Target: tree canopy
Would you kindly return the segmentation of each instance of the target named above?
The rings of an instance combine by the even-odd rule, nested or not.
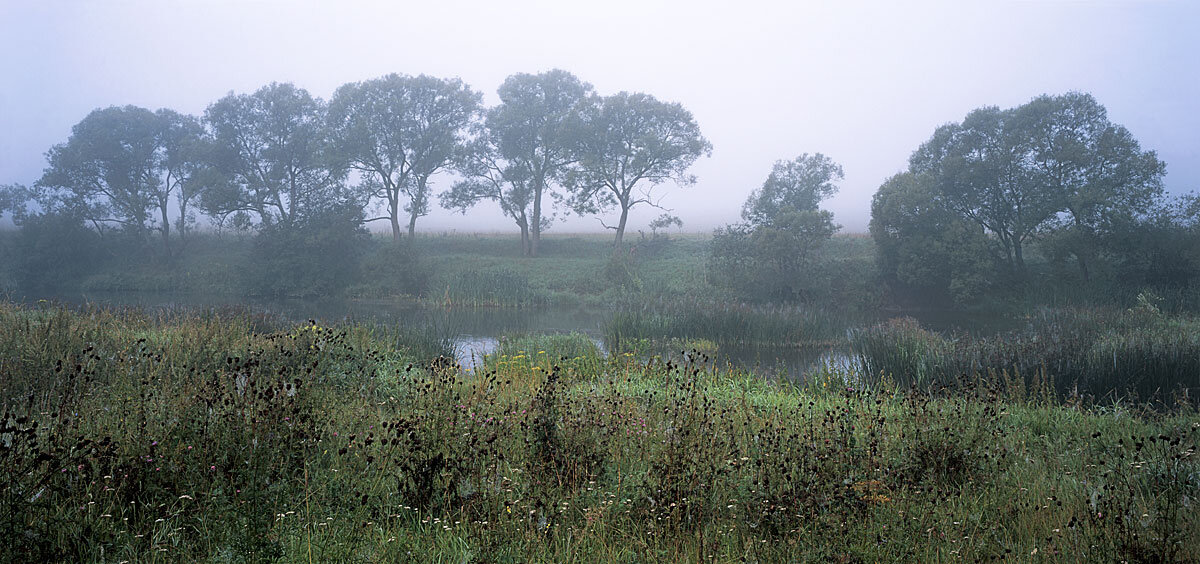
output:
[[[612,96],[591,98],[590,103],[583,105],[577,116],[575,150],[578,162],[571,172],[569,183],[573,191],[572,199],[573,207],[582,214],[617,208],[620,214],[615,226],[603,225],[616,231],[615,244],[621,245],[630,209],[642,204],[656,206],[658,202],[652,193],[653,188],[670,180],[682,186],[694,184],[696,178],[686,172],[698,158],[711,154],[712,145],[702,136],[693,115],[679,104],[662,102],[647,94],[622,92]]]
[[[764,184],[750,195],[743,208],[742,218],[752,224],[768,223],[786,211],[816,211],[821,201],[836,193],[838,182],[844,179],[842,167],[821,153],[810,155],[805,153],[790,161],[777,160]]]
[[[1029,240],[1055,229],[1072,231],[1077,239],[1071,244],[1086,278],[1088,257],[1095,252],[1098,234],[1126,219],[1145,212],[1162,193],[1161,179],[1166,170],[1153,151],[1142,151],[1126,128],[1110,122],[1103,107],[1089,94],[1070,93],[1059,96],[1041,96],[1017,108],[984,107],[970,112],[962,122],[943,126],[911,156],[909,171],[930,178],[948,207],[982,227],[993,237],[1000,256],[1011,272],[1022,278],[1025,272],[1024,247]]]
[[[571,117],[591,91],[591,86],[565,71],[554,70],[535,75],[522,73],[508,77],[498,90],[501,103],[486,112],[484,120],[474,128],[474,137],[458,169],[466,178],[443,195],[443,206],[463,210],[483,200],[495,200],[505,215],[516,222],[521,231],[523,254],[537,256],[541,232],[549,226],[553,216],[547,209],[554,185],[561,182],[567,169],[577,158],[572,151]]]
[[[289,225],[304,214],[345,197],[343,186],[344,171],[333,165],[325,133],[325,102],[289,83],[272,83],[251,94],[229,94],[208,107],[204,118],[214,136],[213,163],[220,176],[204,193],[201,200],[206,210],[216,216],[238,214],[244,218],[252,217],[265,225],[280,224]]]
[[[465,134],[478,109],[481,95],[458,79],[443,79],[425,75],[413,76],[390,74],[376,79],[343,85],[336,91],[330,104],[329,124],[338,158],[346,166],[364,175],[363,189],[367,197],[384,202],[387,215],[378,219],[389,219],[395,241],[400,239],[400,211],[408,212],[407,233],[413,236],[417,219],[429,213],[429,180],[434,174],[449,167],[465,148]]]
[[[165,108],[155,112],[135,106],[101,108],[92,112],[74,127],[68,142],[53,147],[48,154],[49,165],[35,187],[35,197],[44,211],[70,214],[89,222],[99,230],[112,225],[136,234],[159,231],[165,252],[170,253],[171,206],[174,201],[181,207],[176,225],[186,222],[186,205],[194,191],[191,179],[200,166],[197,147],[202,143],[203,129],[195,118]]]

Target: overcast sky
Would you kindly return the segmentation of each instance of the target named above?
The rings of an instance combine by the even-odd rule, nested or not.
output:
[[[97,107],[129,104],[201,114],[208,104],[229,92],[248,93],[272,81],[290,81],[327,100],[337,86],[394,72],[462,78],[495,104],[495,89],[509,74],[563,68],[593,84],[601,94],[638,90],[689,108],[715,150],[692,169],[700,181],[687,190],[666,186],[664,202],[695,232],[736,220],[745,197],[764,180],[774,161],[820,151],[843,165],[846,175],[840,193],[825,204],[848,231],[866,231],[871,196],[882,181],[905,167],[908,155],[938,127],[982,105],[1016,106],[1041,93],[1090,92],[1146,147],[1168,163],[1166,185],[1175,194],[1200,188],[1200,1],[1084,1],[818,2],[560,0],[543,2],[485,1],[109,1],[0,0],[0,183],[36,181],[45,165],[44,152],[69,136],[71,126]],[[497,208],[481,206],[465,217],[440,209],[418,222],[418,230],[509,230]],[[596,219],[573,218],[553,231],[599,230]],[[660,212],[649,208],[635,213],[631,225],[638,229]]]

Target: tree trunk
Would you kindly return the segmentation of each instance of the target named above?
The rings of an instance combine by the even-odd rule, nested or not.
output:
[[[617,227],[614,248],[619,250],[621,246],[628,218],[629,208],[623,205],[619,222]]]
[[[1016,271],[1019,279],[1025,280],[1026,268],[1023,258],[1023,252],[1022,243],[1018,238],[1014,237],[1013,240],[1013,252]]]
[[[529,227],[527,221],[517,221],[521,231],[521,238],[522,256],[530,256],[531,249]]]
[[[541,219],[541,201],[544,184],[540,182],[535,182],[534,189],[534,197],[530,229],[531,229],[531,238],[529,242],[529,247],[527,255],[531,257],[537,257],[540,243]]]
[[[162,228],[162,233],[165,256],[169,259],[171,257],[170,240],[169,242],[170,234],[170,228],[168,216],[168,209],[165,203],[160,206],[160,210],[161,218],[163,223]]]
[[[180,202],[179,218],[177,223],[177,227],[181,241],[181,246],[182,248],[185,239],[186,225],[186,220],[187,200],[181,197]]]
[[[408,226],[408,237],[410,240],[414,238],[415,234],[415,226],[418,216],[418,211],[414,208],[410,215]]]
[[[399,243],[401,239],[401,235],[399,219],[399,194],[395,192],[391,192],[389,186],[388,201],[388,206],[389,218],[392,230],[394,243]]]

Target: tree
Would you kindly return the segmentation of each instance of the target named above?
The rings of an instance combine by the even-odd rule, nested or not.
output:
[[[210,171],[211,149],[211,139],[207,138],[203,125],[194,116],[182,114],[169,109],[160,109],[155,114],[160,119],[159,142],[163,151],[162,162],[163,178],[156,198],[164,228],[164,243],[169,245],[169,227],[168,216],[169,200],[174,197],[178,207],[176,227],[182,243],[190,225],[195,224],[195,214],[189,207],[202,191],[205,182],[204,175]]]
[[[1068,242],[1079,262],[1082,274],[1087,278],[1087,265],[1107,231],[1148,210],[1161,193],[1164,168],[1153,152],[1143,152],[1127,130],[1108,121],[1104,108],[1088,94],[1070,93],[1060,96],[1042,96],[1014,109],[986,107],[971,111],[961,123],[942,126],[910,158],[909,171],[930,178],[946,204],[958,214],[978,224],[992,236],[1000,256],[1012,272],[1023,278],[1026,271],[1024,248],[1030,240],[1055,230],[1070,232]]]
[[[1058,205],[1068,213],[1067,217],[1054,219],[1051,226],[1077,260],[1084,281],[1090,278],[1089,265],[1095,258],[1104,239],[1119,233],[1122,225],[1129,225],[1149,212],[1163,194],[1162,178],[1165,173],[1165,164],[1158,160],[1154,151],[1143,151],[1127,129],[1108,120],[1106,110],[1089,94],[1073,92],[1059,96],[1041,96],[1016,109],[1031,137],[1031,178],[1034,186],[1059,197]]]
[[[24,215],[27,203],[31,197],[29,189],[25,186],[21,184],[0,184],[0,218],[10,214],[15,222],[19,222],[22,215]]]
[[[971,302],[979,298],[986,289],[994,269],[987,259],[987,240],[980,226],[963,218],[947,206],[931,180],[905,171],[890,178],[878,189],[872,200],[870,231],[877,248],[877,261],[885,282],[898,292],[911,295],[923,301],[935,302],[949,298],[960,304]]]
[[[201,206],[214,215],[222,217],[232,214],[251,215],[264,226],[291,224],[306,213],[343,198],[344,169],[332,165],[324,131],[325,103],[289,83],[272,83],[248,95],[230,93],[208,107],[205,118],[213,134],[212,161],[219,178],[214,178],[201,197]]]
[[[477,127],[477,134],[460,157],[456,168],[466,178],[453,184],[451,188],[440,195],[442,207],[449,209],[458,209],[465,214],[467,209],[485,199],[497,202],[504,214],[514,220],[521,232],[522,254],[530,257],[533,253],[530,231],[530,205],[533,200],[529,170],[506,160],[501,156],[495,137],[488,128]]]
[[[509,76],[497,90],[501,103],[487,112],[486,126],[493,136],[499,153],[521,177],[528,195],[530,236],[527,247],[527,255],[537,256],[541,232],[551,223],[545,216],[545,197],[549,194],[553,184],[562,182],[569,166],[578,158],[572,150],[574,115],[592,92],[592,87],[566,71],[556,69],[535,75],[522,73]]]
[[[743,207],[742,216],[745,221],[755,225],[767,223],[787,210],[800,211],[816,211],[821,201],[837,192],[837,183],[845,177],[840,165],[820,153],[810,155],[806,153],[790,161],[777,161],[763,186],[752,193]]]
[[[687,174],[687,170],[699,157],[711,154],[711,145],[702,135],[691,113],[678,104],[662,102],[647,94],[622,92],[609,97],[593,97],[577,114],[575,152],[578,162],[569,176],[573,206],[579,214],[595,213],[615,207],[621,212],[616,226],[602,225],[616,231],[615,246],[621,245],[630,209],[641,204],[659,206],[652,194],[653,188],[670,180],[682,186],[695,184],[695,177]]]
[[[100,231],[113,224],[138,235],[154,231],[160,232],[165,254],[170,255],[171,206],[173,202],[180,206],[183,217],[190,192],[190,180],[198,166],[191,149],[199,142],[202,131],[196,119],[164,108],[156,112],[133,106],[101,108],[92,112],[74,127],[68,142],[53,147],[48,154],[49,166],[36,185],[36,196],[45,211],[61,211],[88,221]]]
[[[778,161],[762,186],[751,193],[743,207],[744,223],[725,227],[715,233],[710,249],[709,264],[718,284],[732,288],[745,297],[784,301],[812,299],[816,292],[812,273],[822,247],[840,227],[832,222],[832,213],[819,209],[819,202],[837,192],[837,182],[844,176],[841,167],[827,157],[819,153],[812,155],[804,154],[791,161]]]
[[[466,129],[477,112],[481,96],[458,79],[441,79],[424,75],[414,77],[391,73],[381,78],[340,86],[331,100],[328,122],[339,158],[344,164],[366,176],[362,187],[369,197],[384,200],[388,216],[368,220],[390,220],[394,240],[400,241],[400,209],[408,213],[408,236],[414,236],[416,220],[429,212],[429,180],[432,175],[450,166],[463,148]]]
[[[1024,246],[1057,212],[1059,197],[1033,185],[1027,159],[1032,146],[1030,132],[1017,117],[1016,110],[1001,110],[995,107],[985,107],[970,112],[962,123],[943,126],[910,157],[910,171],[916,174],[927,174],[935,182],[947,205],[963,216],[969,218],[994,235],[999,247],[999,252],[1010,271],[1022,277],[1025,271]]]

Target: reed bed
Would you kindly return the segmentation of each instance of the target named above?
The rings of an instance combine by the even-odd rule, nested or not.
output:
[[[0,306],[0,533],[7,546],[0,560],[59,562],[317,562],[906,561],[1189,562],[1200,558],[1200,519],[1192,506],[1200,493],[1200,424],[1190,407],[1157,413],[1123,402],[1092,408],[1061,404],[1016,382],[978,377],[934,390],[911,389],[885,378],[867,384],[856,374],[831,367],[800,385],[758,378],[693,353],[678,361],[607,359],[573,366],[565,360],[593,354],[580,336],[512,340],[502,356],[524,351],[535,360],[493,364],[467,373],[445,358],[421,363],[395,340],[367,327],[306,324],[268,327],[244,313],[147,315],[141,312]]]
[[[972,373],[1001,372],[1053,381],[1060,396],[1084,395],[1111,400],[1121,398],[1196,401],[1200,386],[1200,320],[1183,316],[1167,316],[1155,311],[1109,309],[1044,309],[1026,317],[1023,329],[982,337],[962,333],[946,336],[924,329],[913,319],[895,319],[850,333],[853,354],[861,373],[874,376],[885,375],[903,382],[918,385],[937,385]]]
[[[788,346],[827,345],[842,341],[848,324],[846,313],[814,307],[810,308],[780,306],[776,307],[761,307],[727,303],[661,302],[647,305],[627,305],[616,312],[605,328],[605,341],[610,350],[623,350],[627,343],[641,340],[692,339],[705,339],[719,342],[745,345],[764,344]]]
[[[440,296],[435,296],[439,304],[448,307],[535,307],[547,305],[550,300],[549,295],[530,286],[529,280],[525,275],[509,269],[502,268],[470,269],[457,273],[445,280]]]

